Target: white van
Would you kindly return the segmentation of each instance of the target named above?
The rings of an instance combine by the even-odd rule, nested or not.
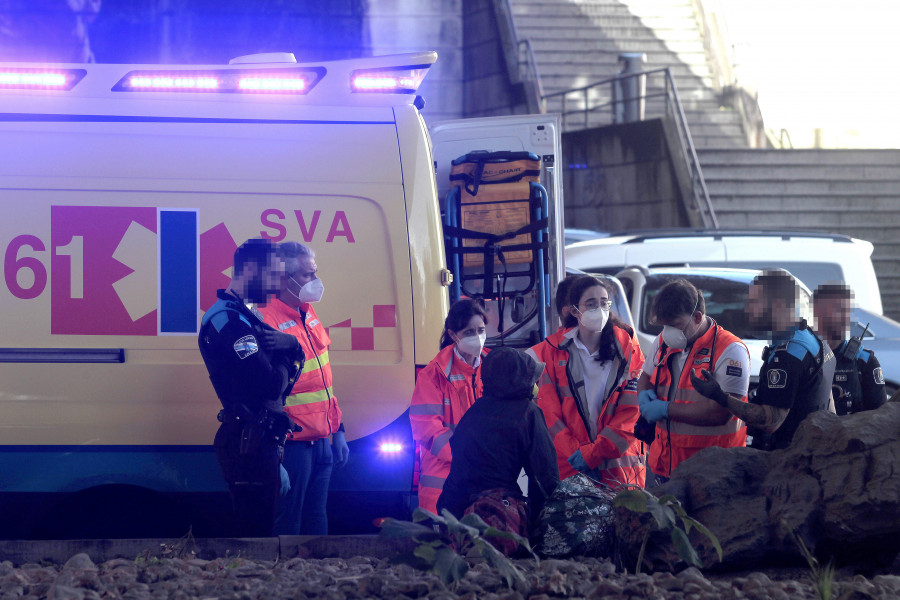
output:
[[[874,248],[870,242],[842,235],[805,232],[703,230],[672,229],[616,235],[572,244],[565,248],[566,265],[590,272],[603,272],[613,274],[628,266],[657,267],[725,267],[750,269],[785,268],[813,290],[821,283],[843,281],[853,290],[859,307],[881,314],[882,304],[880,292],[871,257]]]
[[[435,356],[448,302],[446,265],[431,139],[418,109],[423,105],[415,91],[437,54],[424,53],[297,65],[290,55],[257,55],[214,66],[0,64],[0,249],[5,257],[0,302],[0,538],[111,536],[182,536],[191,525],[195,536],[216,535],[228,505],[227,490],[212,449],[219,405],[197,348],[198,320],[229,280],[235,246],[252,237],[305,242],[314,249],[326,291],[318,311],[333,341],[329,355],[351,450],[349,465],[333,472],[329,503],[331,533],[374,531],[373,517],[407,517],[414,490],[414,453],[407,412],[417,371]],[[511,121],[505,149],[526,149],[550,157],[560,152],[556,118],[540,115]],[[461,153],[491,146],[484,138],[500,134],[482,119],[468,126],[460,122],[445,128],[441,165]]]

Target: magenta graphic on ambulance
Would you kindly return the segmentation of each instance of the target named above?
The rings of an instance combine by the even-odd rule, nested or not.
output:
[[[22,234],[11,239],[4,254],[4,273],[8,291],[19,300],[34,300],[50,290],[50,331],[52,335],[126,335],[133,336],[184,335],[196,334],[200,315],[216,302],[216,290],[227,287],[230,279],[226,274],[238,245],[223,222],[200,233],[196,209],[111,206],[50,206],[50,240]],[[325,326],[336,339],[336,349],[373,350],[379,346],[377,331],[397,328],[396,307],[391,303],[356,307],[352,322],[346,313]],[[340,239],[355,242],[345,212],[337,211],[326,230],[328,243]],[[319,211],[315,211],[307,224],[296,210],[302,240],[308,243],[319,224]],[[262,235],[278,242],[287,236],[276,228],[275,234],[263,230]]]

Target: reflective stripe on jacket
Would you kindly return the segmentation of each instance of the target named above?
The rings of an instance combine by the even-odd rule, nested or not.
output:
[[[305,358],[303,369],[285,402],[285,412],[291,416],[293,422],[302,426],[302,431],[291,434],[287,439],[298,441],[312,441],[325,438],[337,431],[341,423],[342,413],[333,389],[332,373],[328,350],[331,340],[311,304],[305,304],[306,313],[299,313],[277,298],[273,298],[263,307],[257,307],[266,322],[277,330],[295,336],[303,350]]]
[[[645,485],[645,469],[642,445],[633,435],[634,426],[639,415],[636,388],[643,364],[643,356],[637,341],[627,330],[614,325],[617,351],[607,385],[606,398],[598,417],[596,438],[591,439],[581,362],[568,331],[558,331],[526,352],[547,365],[539,383],[539,402],[554,442],[561,479],[571,476],[577,472],[568,462],[568,458],[580,449],[588,467],[598,472],[603,483],[615,487],[625,484]]]
[[[669,477],[674,469],[682,462],[706,447],[733,447],[746,445],[746,428],[743,421],[733,416],[725,424],[716,426],[702,426],[664,419],[656,423],[656,438],[650,448],[648,466],[654,474]],[[672,401],[680,403],[690,403],[707,399],[693,389],[690,379],[691,372],[702,378],[701,370],[706,369],[713,373],[722,353],[734,342],[744,344],[737,336],[720,327],[710,318],[711,325],[705,333],[692,344]],[[656,366],[650,380],[652,386],[660,400],[668,400],[672,379],[671,369],[674,359],[682,350],[667,348],[664,356],[660,356],[665,345],[659,343],[660,350],[654,358]],[[741,400],[748,401],[746,395]]]
[[[449,441],[453,430],[465,413],[482,394],[481,369],[470,366],[454,353],[455,344],[443,348],[432,361],[418,374],[410,408],[410,418],[413,437],[418,446],[420,454],[419,506],[436,514],[438,498],[450,469],[451,455]],[[482,358],[488,353],[484,348]]]

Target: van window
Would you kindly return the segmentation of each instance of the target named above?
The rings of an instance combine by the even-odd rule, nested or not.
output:
[[[719,325],[743,339],[756,339],[749,330],[744,309],[745,302],[748,296],[749,282],[712,277],[677,276],[687,279],[701,291],[706,305],[706,314],[712,317]],[[652,323],[652,308],[656,295],[663,286],[677,277],[655,277],[651,276],[644,287],[640,330],[658,336],[662,331],[662,326]]]

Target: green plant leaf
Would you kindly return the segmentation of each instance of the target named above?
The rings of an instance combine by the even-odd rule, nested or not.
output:
[[[478,529],[481,534],[490,527],[478,514],[473,512],[464,515],[460,521],[463,524]]]
[[[653,516],[656,521],[658,529],[665,530],[674,527],[676,522],[675,518],[675,514],[671,507],[662,505],[653,499],[648,499],[647,506],[648,512]]]
[[[477,528],[467,525],[459,520],[451,513],[445,509],[442,512],[443,518],[451,535],[458,535],[463,539],[466,537],[470,537],[475,538],[481,534]]]
[[[380,536],[386,538],[409,539],[414,539],[417,541],[428,542],[442,539],[442,535],[431,528],[424,525],[407,521],[403,521],[391,518],[385,518],[381,526]]]
[[[435,563],[437,550],[436,548],[430,545],[420,545],[414,549],[413,554],[414,556],[418,557],[432,565]]]
[[[644,513],[648,512],[648,495],[644,490],[635,488],[623,491],[615,496],[613,504],[617,507],[623,507],[637,513]]]
[[[412,519],[414,523],[419,523],[430,520],[440,524],[446,524],[443,518],[435,514],[420,507],[416,507],[412,514]]]
[[[499,551],[489,542],[483,538],[475,539],[475,545],[479,552],[489,565],[495,568],[502,577],[510,589],[514,588],[521,590],[527,587],[527,583],[522,572],[512,563],[512,561]]]
[[[435,554],[435,560],[433,569],[441,578],[445,584],[449,584],[461,580],[465,575],[469,568],[465,560],[449,547],[445,547],[437,550]]]
[[[720,562],[723,560],[723,551],[719,541],[715,535],[708,528],[698,521],[688,516],[683,516],[682,519],[685,525],[686,533],[690,533],[690,527],[692,526],[709,539],[717,552]]]
[[[674,526],[671,530],[671,536],[672,542],[680,558],[685,562],[694,566],[699,567],[703,566],[696,551],[691,544],[687,534],[681,529]]]

